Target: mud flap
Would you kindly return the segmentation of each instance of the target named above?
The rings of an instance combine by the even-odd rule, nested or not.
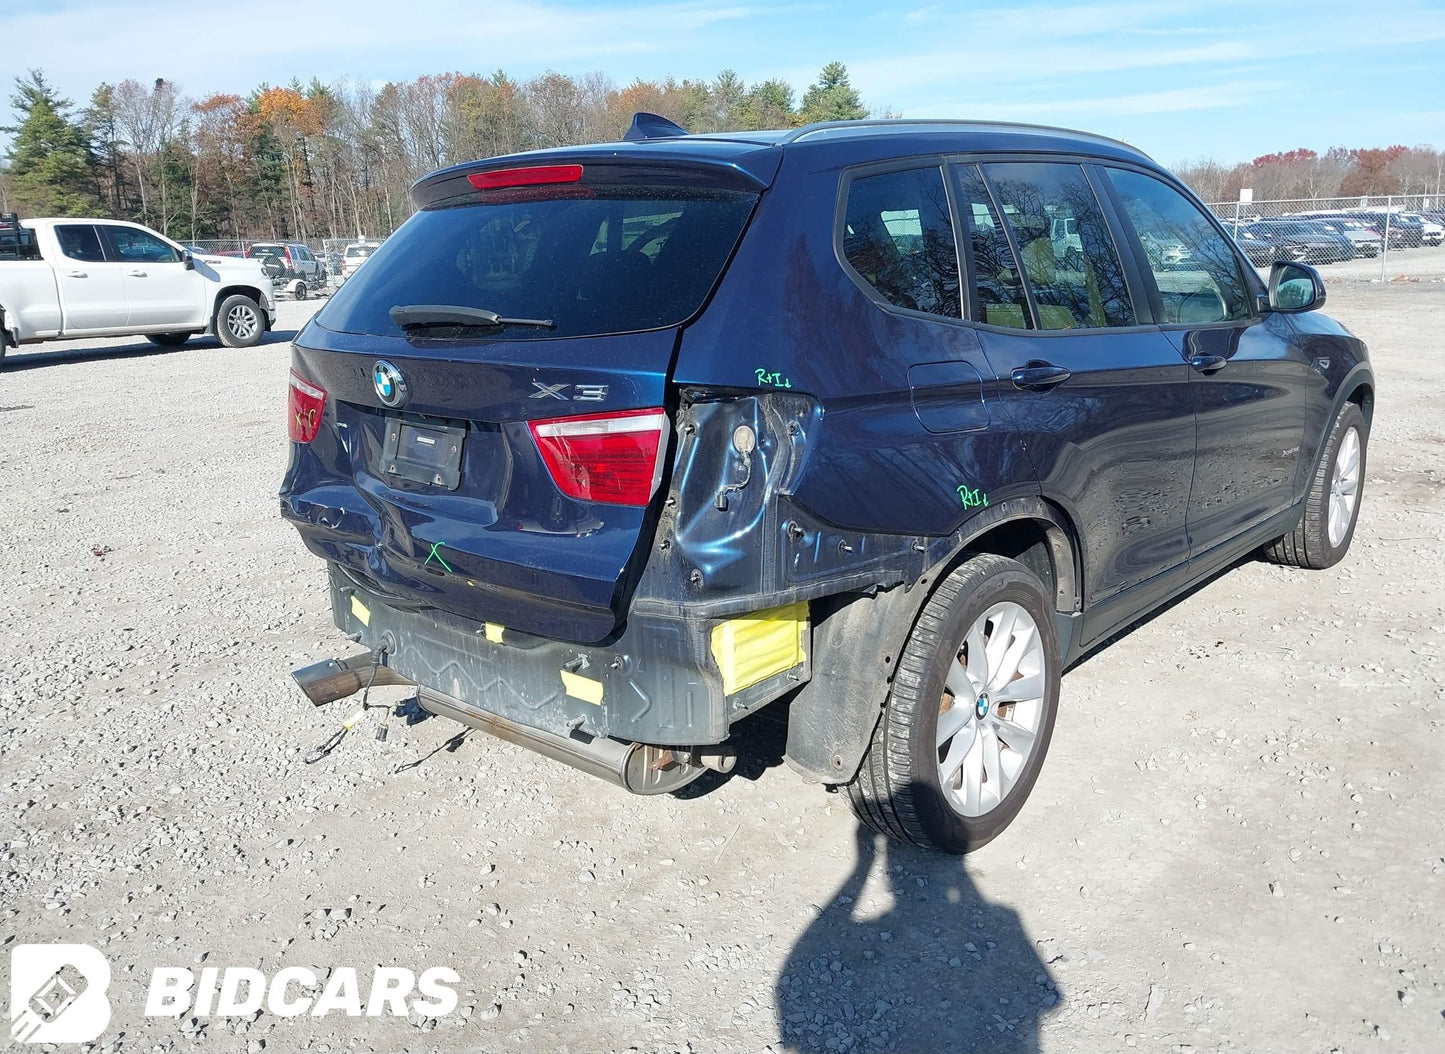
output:
[[[789,765],[809,779],[831,784],[847,783],[854,777],[880,717],[890,687],[893,670],[919,606],[927,594],[921,585],[912,589],[898,588],[870,595],[853,594],[824,615],[826,601],[814,602],[813,678],[798,691],[791,704],[785,759]]]

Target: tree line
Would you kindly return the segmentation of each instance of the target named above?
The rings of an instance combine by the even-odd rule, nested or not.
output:
[[[1252,189],[1255,199],[1303,199],[1410,194],[1440,196],[1445,189],[1445,153],[1427,146],[1394,145],[1382,148],[1332,148],[1322,155],[1304,148],[1268,154],[1228,167],[1209,158],[1177,165],[1174,170],[1206,202],[1238,201],[1240,189]]]
[[[599,72],[579,77],[553,72],[522,81],[500,71],[489,75],[451,73],[383,84],[261,85],[246,96],[219,93],[195,100],[169,79],[99,84],[82,107],[60,96],[38,69],[15,79],[10,145],[0,166],[0,210],[32,215],[95,215],[139,221],[181,240],[266,237],[304,240],[389,233],[411,213],[406,191],[417,177],[450,164],[529,149],[618,139],[639,109],[657,113],[694,132],[787,128],[815,121],[860,119],[870,115],[842,62],[826,65],[800,98],[782,78],[748,84],[729,69],[711,79],[638,80],[621,89]],[[1290,151],[1228,166],[1207,158],[1174,168],[1206,201],[1235,201],[1241,188],[1252,188],[1257,199],[1425,193],[1439,195],[1445,187],[1445,154],[1427,146]]]
[[[781,78],[747,84],[731,69],[710,80],[640,80],[620,89],[599,72],[577,78],[552,71],[531,79],[452,73],[374,87],[354,84],[262,85],[246,96],[218,93],[194,100],[168,79],[99,84],[83,107],[61,96],[38,69],[15,79],[10,145],[0,166],[0,211],[37,215],[100,216],[138,221],[180,240],[265,237],[303,240],[389,233],[411,213],[406,190],[417,177],[446,165],[523,150],[619,139],[639,109],[657,113],[694,132],[767,129],[869,116],[842,63],[828,63],[801,97]]]

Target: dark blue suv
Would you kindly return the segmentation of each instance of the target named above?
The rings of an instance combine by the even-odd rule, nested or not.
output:
[[[294,347],[282,513],[328,566],[335,622],[367,651],[295,674],[318,704],[374,683],[415,683],[421,705],[642,793],[666,792],[734,763],[730,727],[764,705],[788,703],[787,762],[807,779],[845,787],[861,821],[897,838],[960,852],[987,842],[1014,817],[1036,780],[1054,725],[1061,671],[1090,647],[1252,550],[1291,566],[1327,568],[1347,552],[1359,508],[1375,386],[1363,343],[1319,312],[1325,289],[1312,267],[1278,262],[1266,283],[1194,195],[1135,148],[1100,136],[1012,124],[884,121],[699,137],[642,114],[625,142],[490,159],[435,172],[412,188],[417,212],[304,328]]]

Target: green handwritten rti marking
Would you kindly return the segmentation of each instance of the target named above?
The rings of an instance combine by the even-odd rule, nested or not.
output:
[[[778,372],[770,372],[763,368],[755,369],[755,375],[759,384],[779,388],[792,389],[791,380]]]
[[[433,542],[428,556],[424,562],[424,567],[435,559],[447,573],[452,573],[452,570],[440,554],[439,550],[444,546],[444,542]]]
[[[964,508],[988,507],[988,498],[986,494],[981,494],[977,488],[971,489],[965,485],[961,485],[955,488]]]

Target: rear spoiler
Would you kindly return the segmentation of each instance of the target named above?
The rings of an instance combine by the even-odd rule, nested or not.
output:
[[[488,192],[478,189],[468,177],[485,173],[500,173],[510,169],[539,169],[581,166],[580,177],[567,181],[575,186],[631,184],[654,187],[665,186],[763,191],[771,184],[781,160],[781,149],[771,145],[749,144],[739,150],[738,144],[680,136],[624,143],[533,152],[466,163],[434,172],[418,180],[409,191],[412,203],[418,209],[485,200]]]

